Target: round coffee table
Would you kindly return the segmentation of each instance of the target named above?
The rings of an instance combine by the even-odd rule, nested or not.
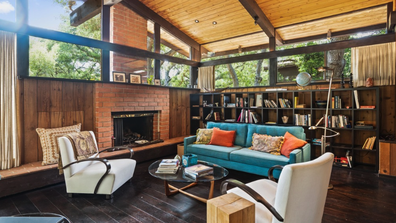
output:
[[[228,170],[218,165],[208,162],[202,161],[198,161],[198,164],[202,164],[204,165],[213,167],[213,174],[201,177],[197,177],[195,180],[184,175],[184,167],[180,166],[178,171],[174,174],[162,174],[156,173],[159,163],[163,160],[158,160],[151,164],[148,169],[149,173],[153,176],[162,180],[164,180],[165,192],[166,195],[169,196],[180,192],[181,193],[203,202],[206,203],[209,198],[210,199],[213,197],[214,181],[222,179],[228,175]],[[196,185],[201,182],[210,182],[211,184],[208,199],[197,196],[187,192],[185,190],[192,187]],[[191,183],[186,186],[181,188],[177,188],[169,184],[168,182],[174,182]]]

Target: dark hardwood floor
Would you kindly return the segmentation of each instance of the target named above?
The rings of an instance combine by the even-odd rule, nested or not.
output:
[[[115,193],[113,201],[105,200],[105,196],[85,195],[76,195],[72,198],[67,197],[64,183],[7,197],[0,199],[0,216],[7,216],[24,213],[45,212],[57,213],[66,216],[73,222],[142,222],[146,223],[165,222],[175,223],[180,222],[206,222],[206,204],[181,194],[177,194],[169,197],[164,196],[164,182],[151,176],[146,172],[151,162],[138,163],[132,182],[124,185]],[[347,169],[334,167],[331,182],[334,186],[334,190],[329,190],[323,218],[325,223],[342,222],[360,223],[365,222],[375,223],[396,222],[396,178],[380,177],[373,173],[363,172]],[[228,178],[234,178],[247,183],[262,177],[231,170]],[[190,188],[189,191],[201,196],[208,196],[209,183]],[[216,182],[214,196],[220,195],[219,188],[221,182]]]

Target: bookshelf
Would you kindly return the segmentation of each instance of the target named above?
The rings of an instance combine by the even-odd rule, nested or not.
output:
[[[324,89],[316,90],[301,90],[245,92],[206,93],[190,94],[191,118],[191,134],[195,134],[198,128],[204,128],[207,121],[224,122],[236,122],[243,111],[250,111],[257,119],[257,124],[263,124],[283,126],[290,126],[299,125],[303,127],[307,135],[307,139],[312,145],[312,158],[320,156],[320,145],[313,143],[314,139],[320,139],[324,131],[320,129],[312,130],[307,129],[310,125],[314,125],[324,116],[326,103],[323,105],[327,98],[328,90]],[[378,165],[380,117],[379,110],[379,87],[373,87],[369,88],[355,88],[331,89],[331,95],[332,103],[330,103],[329,114],[329,127],[341,133],[341,135],[327,140],[331,144],[325,149],[334,153],[338,157],[345,157],[347,150],[352,158],[351,164],[353,168],[377,172],[379,167]],[[362,149],[366,139],[374,136],[376,139],[371,149]],[[357,121],[366,125],[364,126],[356,126]],[[356,93],[360,107],[356,107]],[[213,113],[217,113],[218,120],[215,120]],[[324,127],[324,120],[322,120],[319,125]],[[212,113],[210,120],[205,119],[211,113]],[[255,124],[254,119],[242,119],[248,120]],[[366,108],[372,106],[375,108]]]

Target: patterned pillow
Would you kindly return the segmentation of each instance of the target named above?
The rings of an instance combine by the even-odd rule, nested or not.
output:
[[[270,153],[276,155],[280,155],[280,149],[281,149],[284,138],[283,136],[275,137],[273,137],[269,135],[263,135],[255,133],[253,134],[252,143],[252,147],[249,149]]]
[[[197,129],[197,133],[196,142],[193,143],[195,144],[208,144],[210,141],[213,133],[213,129]]]
[[[79,123],[79,124],[71,126],[56,128],[47,129],[41,128],[37,128],[36,131],[39,135],[42,148],[43,152],[43,160],[42,165],[54,164],[58,162],[59,154],[58,141],[56,140],[60,137],[70,133],[80,132],[81,127],[81,123]]]

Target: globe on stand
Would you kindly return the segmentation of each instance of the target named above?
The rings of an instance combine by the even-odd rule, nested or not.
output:
[[[309,73],[305,72],[302,72],[298,74],[296,78],[297,85],[301,88],[298,89],[303,90],[304,90],[304,87],[310,84],[311,80],[311,75]]]

